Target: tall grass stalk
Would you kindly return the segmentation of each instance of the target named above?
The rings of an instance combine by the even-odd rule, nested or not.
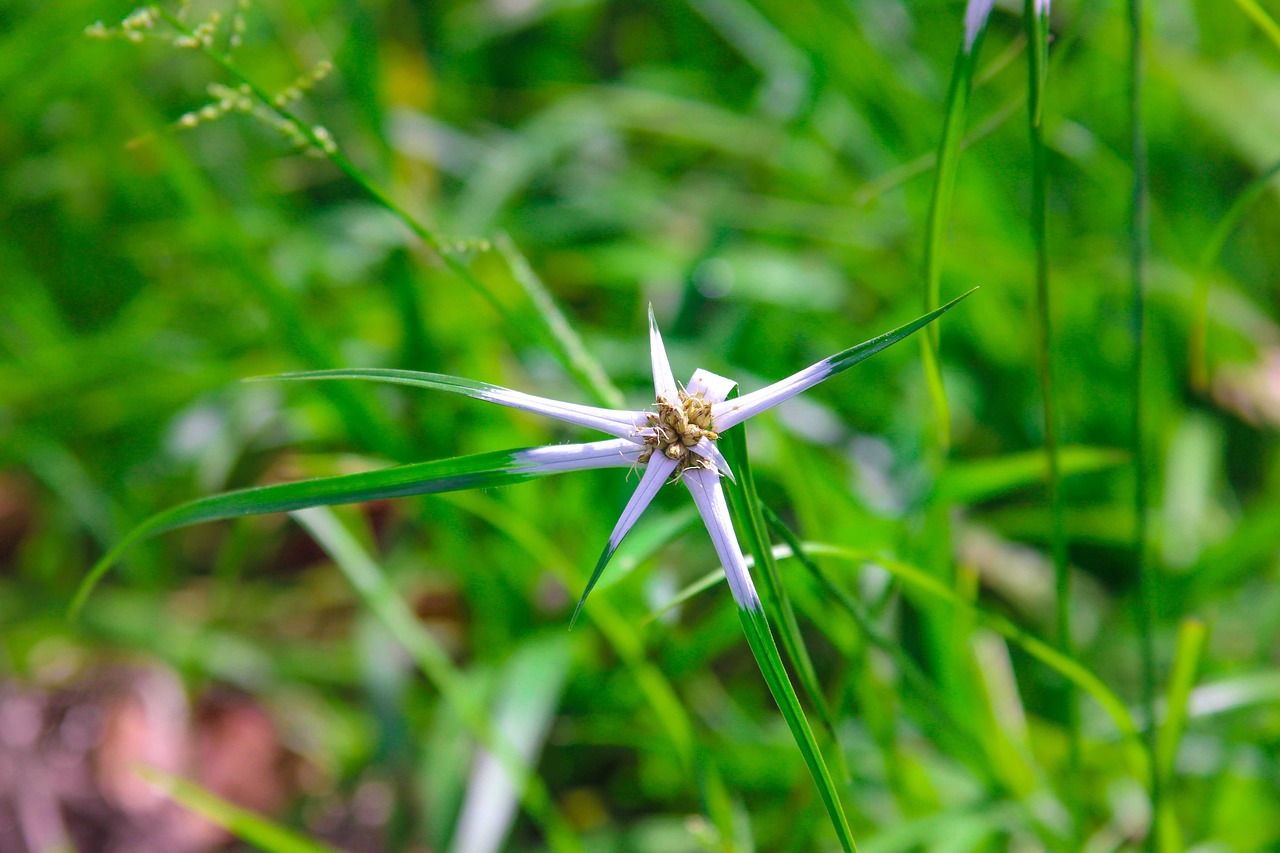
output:
[[[1140,636],[1141,686],[1150,769],[1149,780],[1152,815],[1160,815],[1163,807],[1163,786],[1157,764],[1155,629],[1158,582],[1147,554],[1148,515],[1147,510],[1147,476],[1144,446],[1145,303],[1149,228],[1147,152],[1143,117],[1145,69],[1144,5],[1142,0],[1128,0],[1127,12],[1130,43],[1128,67],[1130,136],[1133,177],[1130,224],[1131,334],[1133,348],[1131,453],[1134,472],[1133,508],[1135,523],[1133,548],[1138,580],[1138,627]],[[1146,848],[1155,851],[1157,834],[1152,827],[1147,836]]]
[[[253,94],[264,106],[291,124],[312,147],[324,156],[377,203],[393,215],[436,254],[442,263],[488,303],[512,332],[523,334],[528,328],[467,265],[458,259],[456,249],[398,202],[344,155],[328,135],[302,119],[239,68],[231,56],[202,40],[197,39],[201,52]],[[531,300],[540,321],[537,332],[562,364],[599,403],[611,406],[618,391],[608,381],[598,382],[604,371],[587,352],[554,301],[544,292]],[[178,32],[188,37],[194,37],[194,31],[175,15],[165,10],[159,10],[163,19]],[[518,281],[532,297],[527,281]]]
[[[1037,0],[1025,0],[1024,15],[1028,44],[1028,123],[1032,168],[1031,226],[1035,248],[1035,277],[1038,365],[1047,470],[1046,481],[1051,519],[1050,541],[1055,582],[1057,646],[1064,656],[1073,657],[1071,626],[1071,582],[1065,531],[1053,353],[1053,331],[1049,271],[1047,213],[1047,167],[1043,125],[1044,100],[1048,65],[1048,4]],[[1082,742],[1078,693],[1070,682],[1063,682],[1061,696],[1067,719],[1069,749],[1068,758],[1067,800],[1073,816],[1073,836],[1077,843],[1081,835],[1081,803],[1080,778]]]

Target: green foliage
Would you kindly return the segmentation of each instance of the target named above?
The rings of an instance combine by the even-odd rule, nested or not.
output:
[[[265,708],[285,749],[309,769],[272,814],[256,817],[189,766],[157,783],[264,850],[355,845],[321,815],[332,803],[354,822],[369,789],[388,793],[371,832],[378,849],[803,850],[879,850],[1271,849],[1280,842],[1278,414],[1280,65],[1274,2],[1147,3],[1142,77],[1150,212],[1139,443],[1131,444],[1135,371],[1130,306],[1129,22],[1123,4],[1055,3],[1043,59],[1014,6],[998,4],[970,62],[961,48],[963,3],[694,0],[685,4],[198,2],[118,30],[124,7],[95,0],[0,4],[0,703],[17,688],[70,696],[117,660],[143,661],[177,672],[193,700],[231,687]],[[741,625],[685,496],[665,489],[621,548],[569,633],[569,613],[636,479],[621,469],[535,479],[505,464],[509,449],[600,437],[463,396],[363,382],[241,383],[245,377],[322,370],[431,371],[598,406],[650,402],[645,306],[655,305],[678,376],[700,366],[739,380],[743,394],[912,318],[979,285],[925,351],[894,346],[744,428],[752,465],[734,505],[782,657],[763,623]],[[328,483],[333,500],[374,499],[359,510],[241,518],[316,504],[303,479]],[[72,622],[66,608],[104,554],[120,560]],[[1147,627],[1142,625],[1133,536],[1145,527]],[[1142,461],[1148,485],[1135,502],[1134,463]],[[85,38],[96,19],[121,38]],[[1156,684],[1144,699],[1144,643]]]

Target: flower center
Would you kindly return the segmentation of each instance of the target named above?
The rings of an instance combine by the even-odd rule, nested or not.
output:
[[[652,433],[645,438],[646,448],[639,458],[641,464],[647,463],[652,454],[656,451],[679,463],[675,472],[677,476],[689,467],[713,467],[710,461],[690,450],[704,438],[714,442],[720,437],[713,429],[711,403],[705,400],[701,392],[689,394],[682,389],[679,393],[679,399],[674,402],[661,397],[656,403],[657,412],[648,412],[647,416]]]

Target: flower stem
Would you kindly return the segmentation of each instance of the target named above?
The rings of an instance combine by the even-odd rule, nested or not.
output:
[[[1147,554],[1147,476],[1144,447],[1144,402],[1143,398],[1146,278],[1149,231],[1147,151],[1143,118],[1145,62],[1144,0],[1127,0],[1130,45],[1128,66],[1130,135],[1133,182],[1130,230],[1130,270],[1132,294],[1131,335],[1134,349],[1133,362],[1131,451],[1134,470],[1133,506],[1135,525],[1133,548],[1138,580],[1138,625],[1140,637],[1142,700],[1145,712],[1146,742],[1151,768],[1149,779],[1152,815],[1162,813],[1163,786],[1156,768],[1157,755],[1155,646],[1157,579]],[[1154,829],[1147,834],[1146,849],[1155,850],[1157,835]]]

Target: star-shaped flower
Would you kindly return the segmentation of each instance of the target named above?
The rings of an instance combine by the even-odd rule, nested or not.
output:
[[[904,326],[840,352],[782,380],[742,396],[729,398],[737,382],[702,369],[696,370],[686,385],[677,384],[651,307],[649,312],[651,361],[655,395],[653,407],[643,410],[614,410],[549,399],[493,385],[441,374],[385,369],[349,369],[286,374],[278,379],[364,379],[444,390],[594,429],[613,437],[606,440],[513,451],[502,467],[532,475],[607,467],[643,467],[643,475],[616,524],[575,609],[574,620],[617,548],[665,483],[678,481],[690,491],[722,564],[732,594],[739,608],[758,613],[761,605],[731,521],[720,477],[734,475],[716,443],[724,432],[843,371],[914,333],[965,298],[968,293]]]

